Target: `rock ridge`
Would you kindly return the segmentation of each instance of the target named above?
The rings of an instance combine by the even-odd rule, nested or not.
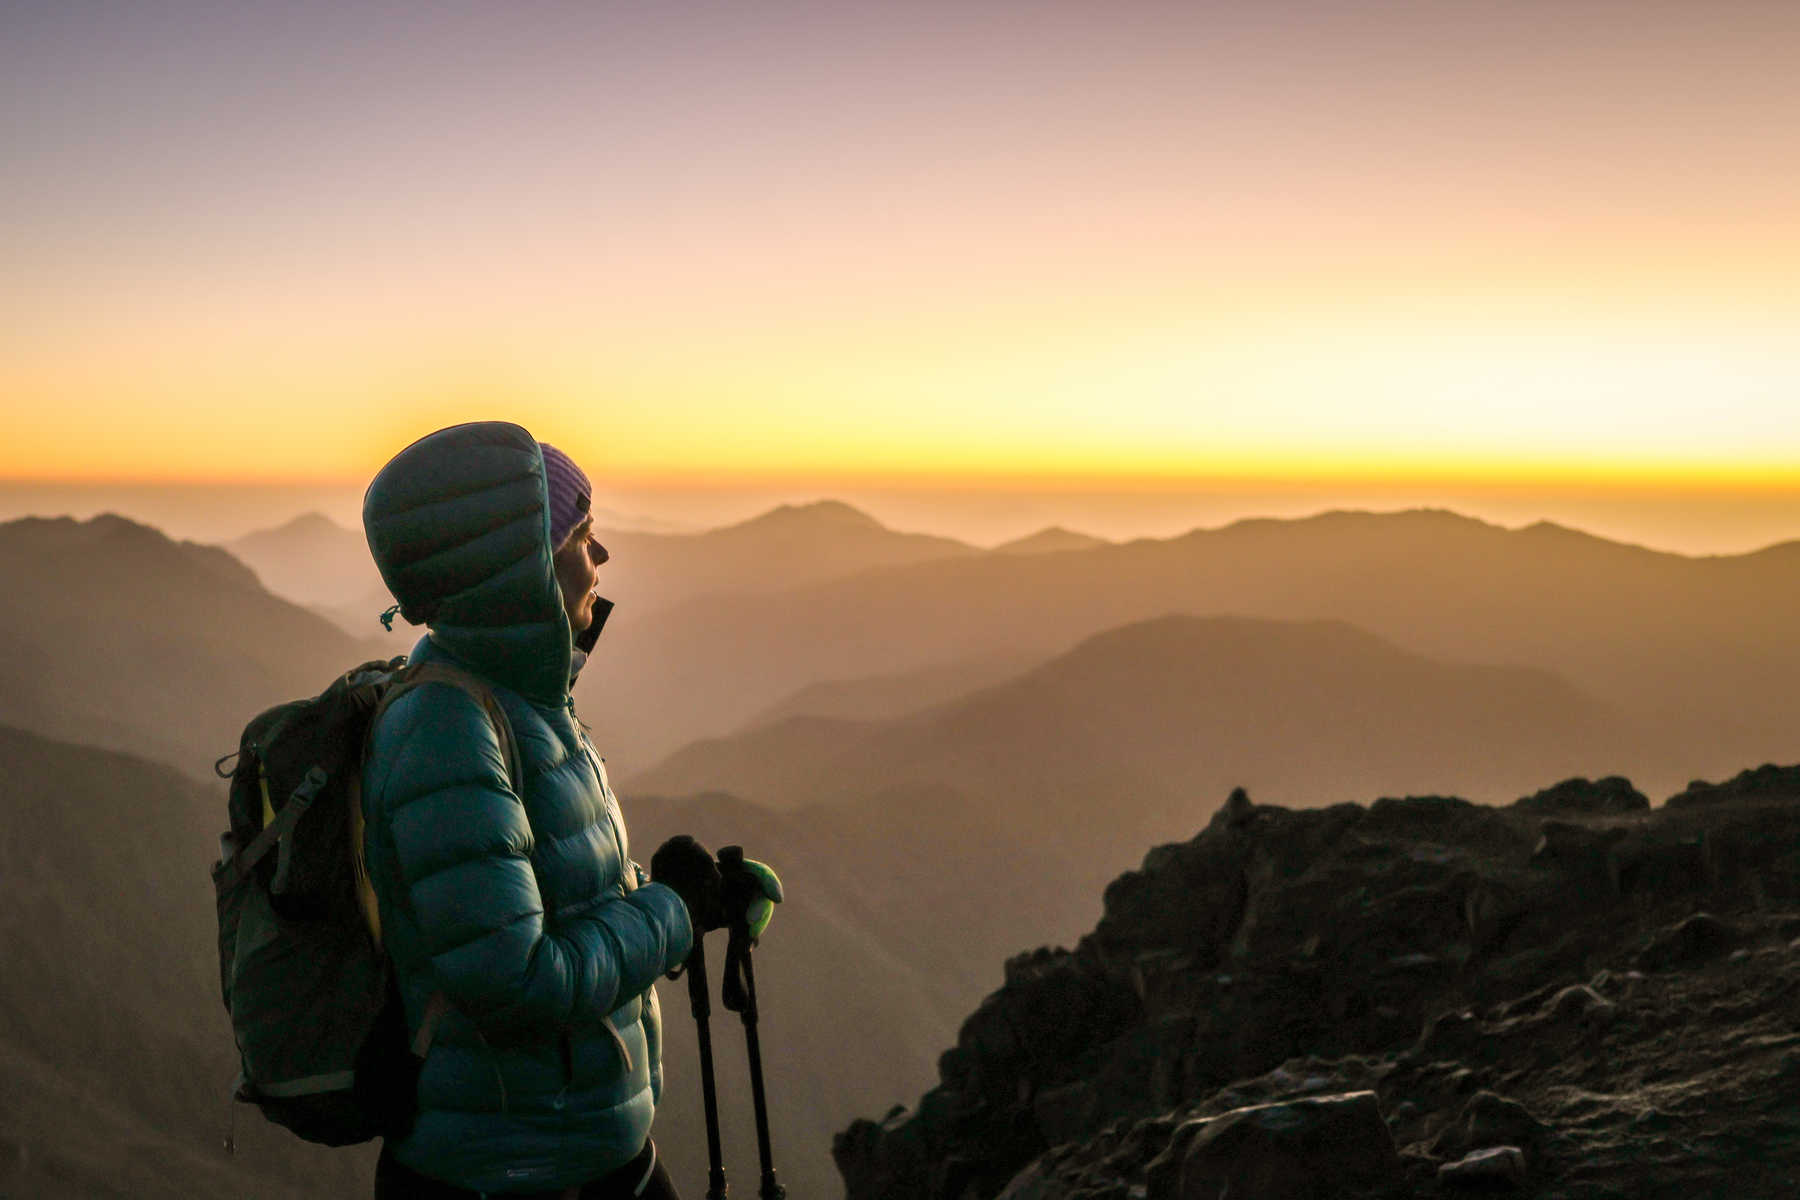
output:
[[[1719,785],[1699,783],[1655,810],[1624,779],[1566,781],[1504,809],[1446,797],[1405,797],[1301,811],[1255,804],[1239,789],[1191,841],[1158,847],[1106,889],[1103,918],[1072,950],[1040,948],[1007,961],[1004,984],[973,1012],[940,1062],[940,1082],[913,1107],[855,1123],[833,1141],[848,1200],[1211,1200],[1215,1195],[1392,1197],[1496,1189],[1559,1197],[1790,1195],[1800,1178],[1800,1112],[1791,1111],[1800,1059],[1800,767],[1762,767]],[[1375,1112],[1386,1136],[1350,1135]]]

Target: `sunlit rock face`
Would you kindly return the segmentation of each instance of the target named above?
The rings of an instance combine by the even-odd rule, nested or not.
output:
[[[1238,792],[1191,842],[1159,847],[1107,889],[1104,919],[1075,948],[1018,955],[941,1061],[941,1083],[914,1106],[841,1132],[833,1148],[851,1200],[1212,1200],[1216,1197],[1387,1197],[1493,1191],[1565,1197],[1789,1194],[1800,1174],[1800,1046],[1791,1001],[1800,984],[1800,770],[1764,766],[1720,785],[1693,784],[1676,803],[1651,810],[1625,779],[1565,781],[1503,809],[1426,796],[1301,811],[1257,805]]]

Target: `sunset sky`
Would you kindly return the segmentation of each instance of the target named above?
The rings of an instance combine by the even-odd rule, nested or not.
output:
[[[1800,4],[1785,2],[1024,2],[297,4],[0,3],[5,188],[0,193],[0,480],[355,481],[419,433],[462,419],[513,418],[632,486],[981,480],[986,486],[1146,488],[1307,483],[1754,492],[1800,506]]]

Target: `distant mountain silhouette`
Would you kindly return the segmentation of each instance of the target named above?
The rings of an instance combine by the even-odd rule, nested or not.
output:
[[[207,777],[214,758],[235,749],[241,726],[260,709],[295,696],[316,693],[341,669],[396,650],[352,639],[321,618],[265,591],[252,571],[220,548],[175,542],[153,529],[113,515],[82,522],[31,518],[0,525],[0,572],[8,582],[0,592],[0,721],[55,737],[135,753],[175,766],[193,777]]]
[[[277,527],[255,532],[226,544],[225,548],[253,568],[268,590],[314,611],[354,637],[394,643],[390,653],[403,653],[418,635],[399,620],[390,634],[379,623],[378,616],[394,602],[379,574],[360,529],[348,529],[319,513],[308,513]]]
[[[1301,520],[1255,520],[1166,540],[1145,540],[1056,555],[977,555],[874,571],[767,596],[708,597],[653,615],[622,613],[584,679],[582,697],[606,744],[640,768],[689,741],[726,734],[783,697],[821,678],[896,675],[955,661],[1005,653],[1046,657],[1093,633],[1165,613],[1236,614],[1290,620],[1341,619],[1430,658],[1544,669],[1657,725],[1677,777],[1638,773],[1656,790],[1673,789],[1690,776],[1727,772],[1738,762],[1780,757],[1800,722],[1800,694],[1789,683],[1800,670],[1800,640],[1792,636],[1791,613],[1800,610],[1800,553],[1783,546],[1744,556],[1698,558],[1662,553],[1543,525],[1513,532],[1445,511],[1332,513]]]
[[[895,532],[848,504],[826,500],[803,505],[785,505],[738,524],[701,533],[674,533],[604,527],[605,511],[596,512],[596,529],[613,558],[602,577],[603,592],[627,613],[642,614],[701,596],[780,591],[870,569],[983,553],[970,545],[947,538]],[[359,530],[348,530],[315,513],[232,542],[226,547],[254,568],[272,592],[313,608],[359,638],[381,637],[375,617],[391,603]]]
[[[1049,527],[1035,533],[994,547],[994,553],[1035,554],[1091,549],[1110,544],[1104,539],[1058,527]]]
[[[747,521],[700,534],[676,535],[599,531],[612,557],[602,576],[602,592],[620,606],[619,614],[643,614],[706,595],[767,594],[877,568],[980,555],[982,551],[954,539],[892,531],[866,514],[842,502],[825,500],[803,505],[784,505]]]
[[[253,568],[268,590],[303,605],[333,606],[345,603],[348,598],[378,591],[383,598],[387,596],[361,530],[346,529],[319,513],[308,513],[276,528],[255,532],[225,544],[225,549]]]

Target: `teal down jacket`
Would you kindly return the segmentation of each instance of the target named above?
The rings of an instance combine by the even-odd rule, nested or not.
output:
[[[642,1149],[660,1093],[660,1019],[652,982],[685,959],[693,938],[685,908],[673,890],[645,881],[630,857],[622,815],[570,698],[572,637],[553,570],[543,463],[534,437],[515,424],[479,423],[439,431],[403,450],[373,481],[364,500],[364,524],[376,563],[409,620],[430,624],[411,661],[451,661],[489,682],[511,722],[523,764],[523,796],[514,792],[495,728],[473,699],[447,683],[424,684],[395,700],[371,735],[364,776],[365,854],[411,1031],[416,1032],[434,992],[447,999],[418,1082],[418,1123],[390,1148],[401,1164],[463,1188],[492,1193],[561,1189],[603,1175]]]

